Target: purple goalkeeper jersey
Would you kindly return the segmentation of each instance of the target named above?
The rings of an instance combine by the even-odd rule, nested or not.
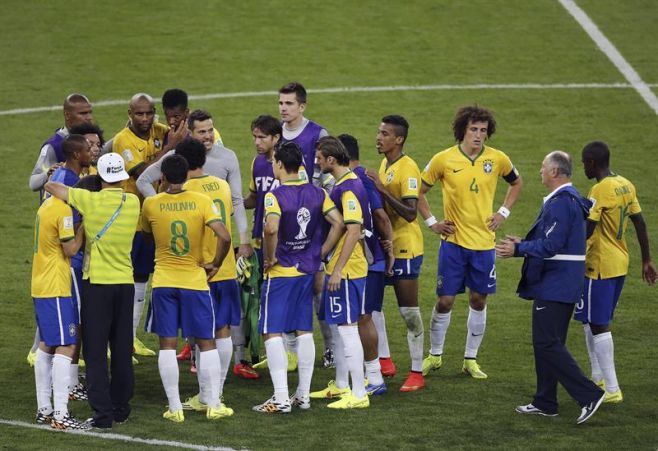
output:
[[[323,127],[313,121],[309,120],[303,131],[298,136],[291,140],[287,140],[282,137],[282,143],[293,142],[297,144],[302,150],[304,166],[310,179],[314,174],[315,161],[316,145]]]
[[[252,235],[252,238],[262,238],[264,219],[264,198],[266,193],[279,186],[279,181],[274,177],[272,163],[267,159],[265,155],[258,155],[254,160],[253,165],[252,178],[256,191],[256,206],[254,211]]]
[[[325,192],[321,189],[309,183],[301,184],[283,184],[271,191],[276,198],[281,210],[281,215],[278,233],[278,241],[275,255],[280,265],[286,267],[296,267],[298,271],[309,274],[317,272],[321,265],[322,226],[324,221],[323,208]]]

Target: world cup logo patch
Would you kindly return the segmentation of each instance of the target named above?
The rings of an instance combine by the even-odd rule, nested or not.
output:
[[[306,230],[310,221],[311,217],[310,212],[307,208],[303,207],[298,210],[296,218],[300,229],[299,233],[294,237],[298,240],[301,240],[307,238]]]

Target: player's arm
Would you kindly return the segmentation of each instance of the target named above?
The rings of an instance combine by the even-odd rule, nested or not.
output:
[[[280,219],[280,215],[275,213],[269,213],[266,217],[263,236],[263,247],[264,255],[263,272],[265,272],[274,266],[277,262],[275,254],[278,241],[278,235]]]
[[[213,230],[217,238],[217,245],[214,259],[210,266],[211,267],[206,266],[207,276],[209,280],[216,274],[224,260],[230,249],[231,241],[231,237],[226,227],[222,221],[216,220],[218,221],[212,221],[206,225]]]
[[[330,229],[321,248],[321,257],[323,261],[326,260],[327,255],[334,249],[343,233],[344,233],[344,224],[343,217],[325,192],[325,198],[323,210],[324,214],[324,218],[330,225]]]
[[[144,169],[136,179],[136,185],[138,190],[145,198],[156,195],[156,192],[153,186],[153,184],[161,179],[161,165],[162,161],[158,159],[158,161]]]
[[[366,173],[369,178],[373,181],[377,190],[382,196],[385,202],[386,202],[403,218],[408,222],[412,222],[416,219],[418,199],[416,198],[408,198],[398,199],[392,196],[381,181],[379,174],[371,170],[367,170]]]
[[[593,234],[599,222],[588,219],[586,223],[586,238],[589,239]]]
[[[386,255],[386,273],[392,275],[392,269],[395,261],[395,257],[393,251],[393,231],[390,219],[383,208],[376,208],[372,213],[374,227],[380,237],[380,243]]]
[[[488,220],[488,229],[494,231],[498,229],[511,213],[511,210],[521,193],[523,186],[522,179],[514,167],[508,175],[503,177],[509,184],[503,203],[496,213],[493,214]]]
[[[255,192],[250,190],[248,196],[244,198],[244,202],[243,202],[245,210],[246,209],[254,209],[256,206],[257,200],[257,196]]]
[[[52,145],[46,143],[42,148],[29,180],[29,186],[32,191],[37,191],[41,189],[48,180],[53,171],[64,163],[58,163],[56,155]]]
[[[652,286],[658,278],[658,274],[654,265],[651,259],[649,241],[646,224],[640,212],[631,216],[630,218],[635,228],[638,241],[641,250],[642,266],[642,279]]]
[[[242,182],[240,172],[239,163],[234,152],[230,151],[227,157],[227,181],[230,187],[236,228],[239,234],[240,240],[240,245],[238,251],[238,255],[243,255],[249,258],[253,253],[253,249],[250,243],[250,235],[248,229],[248,222],[242,194]]]
[[[418,205],[418,209],[425,222],[434,233],[445,236],[454,234],[456,230],[454,222],[448,219],[440,220],[439,222],[431,212],[430,209],[426,194],[433,187],[422,180],[419,194]]]
[[[84,240],[84,228],[81,224],[77,229],[74,238],[69,240],[61,241],[61,245],[64,253],[68,258],[72,257],[77,254],[81,247]]]
[[[327,286],[329,291],[337,291],[340,287],[342,270],[349,259],[353,251],[361,236],[361,224],[355,223],[348,223],[344,225],[346,226],[345,238],[341,252],[337,260],[332,273],[329,278]]]
[[[44,185],[44,189],[53,196],[62,200],[68,203],[69,197],[69,187],[61,183],[55,182],[48,182]]]

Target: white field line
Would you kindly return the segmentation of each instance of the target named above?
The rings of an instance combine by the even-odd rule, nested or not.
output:
[[[586,32],[599,48],[609,59],[649,106],[658,116],[658,98],[651,90],[649,85],[643,81],[639,75],[635,70],[626,60],[612,43],[606,37],[586,13],[572,0],[558,0],[561,4],[580,25]]]
[[[538,90],[561,89],[626,89],[633,88],[633,84],[621,83],[558,83],[552,84],[530,83],[512,83],[508,84],[471,84],[467,85],[451,84],[416,85],[383,86],[343,87],[309,89],[308,93],[315,94],[376,92],[427,91],[481,90]],[[278,91],[247,91],[245,92],[221,93],[213,93],[189,96],[189,100],[209,100],[214,99],[276,96]],[[55,111],[61,111],[62,105],[47,106],[0,110],[0,116],[14,116],[26,114]],[[92,102],[94,107],[128,105],[129,99],[112,99]],[[658,84],[647,85],[655,88]]]
[[[232,451],[234,448],[220,447],[212,447],[182,442],[154,439],[147,439],[107,432],[79,431],[65,431],[62,433],[72,434],[91,437],[103,440],[119,441],[154,446],[164,446],[181,449],[199,450],[204,451],[208,450],[217,451]],[[57,431],[46,425],[40,425],[19,421],[0,419],[0,424],[17,427],[27,428],[40,430],[46,432],[60,433],[63,431]],[[11,446],[10,442],[4,444]]]

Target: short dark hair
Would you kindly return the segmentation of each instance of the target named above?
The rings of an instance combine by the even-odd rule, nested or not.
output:
[[[71,159],[73,157],[74,153],[84,148],[89,146],[89,143],[85,137],[81,135],[77,134],[71,134],[65,138],[62,146],[62,150],[67,160]]]
[[[188,137],[176,145],[175,154],[183,157],[188,164],[188,169],[193,170],[204,167],[206,159],[206,150],[204,145],[198,140]]]
[[[582,152],[582,156],[583,160],[592,160],[597,168],[606,168],[609,166],[610,158],[610,151],[608,146],[605,142],[601,141],[594,141],[589,143],[583,148]]]
[[[189,167],[187,161],[182,156],[174,154],[164,159],[161,166],[162,173],[167,181],[172,184],[182,184],[187,178],[187,174]]]
[[[162,97],[162,104],[163,108],[168,109],[177,107],[188,108],[188,96],[186,92],[182,90],[177,88],[173,88],[165,91]]]
[[[295,142],[287,142],[277,148],[274,153],[274,159],[282,163],[285,170],[289,173],[297,172],[302,164],[303,158],[301,149]]]
[[[496,130],[496,123],[493,112],[476,104],[462,107],[456,112],[452,125],[454,136],[457,142],[463,141],[467,127],[470,122],[487,122],[487,136],[489,137],[493,136]]]
[[[306,90],[302,84],[297,82],[291,82],[286,84],[279,89],[279,94],[295,94],[296,100],[300,103],[307,103],[307,94]]]
[[[326,158],[330,157],[334,157],[339,165],[344,166],[349,165],[350,157],[341,141],[337,138],[332,136],[326,136],[319,139],[316,145],[316,149]]]
[[[98,192],[102,190],[102,180],[99,174],[94,174],[92,175],[88,175],[81,178],[74,184],[73,188],[79,188],[94,192]]]
[[[204,110],[193,110],[188,117],[188,128],[193,131],[194,127],[194,122],[197,121],[201,122],[210,119],[212,119],[212,115],[208,112]]]
[[[403,136],[405,143],[408,135],[409,125],[407,120],[403,117],[399,115],[389,115],[382,118],[381,122],[387,124],[393,125],[394,127],[396,136]]]
[[[345,148],[349,156],[350,161],[354,161],[359,160],[359,147],[357,139],[353,136],[349,134],[342,134],[337,137],[341,142]]]
[[[257,128],[262,132],[269,136],[273,136],[277,135],[282,136],[282,126],[280,121],[274,117],[270,115],[260,115],[252,121],[251,126],[252,131]]]
[[[103,135],[103,131],[97,124],[91,123],[83,123],[73,127],[69,130],[70,134],[84,135],[89,134],[96,134],[100,140],[101,146],[103,146],[105,142]]]

